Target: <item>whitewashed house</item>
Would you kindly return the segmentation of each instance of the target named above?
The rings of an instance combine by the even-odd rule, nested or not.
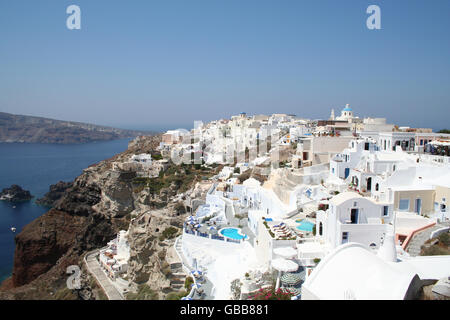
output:
[[[330,199],[328,211],[317,212],[316,227],[316,235],[329,244],[333,248],[348,242],[357,242],[371,247],[375,249],[379,247],[387,228],[393,217],[392,205],[385,203],[379,203],[370,198],[363,197],[357,193],[353,192],[345,192],[337,195]]]

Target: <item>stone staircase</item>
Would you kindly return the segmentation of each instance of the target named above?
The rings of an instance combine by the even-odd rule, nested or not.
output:
[[[185,278],[186,280],[186,275],[184,271],[183,272],[182,264],[180,263],[174,263],[170,264],[171,273],[172,273],[170,281],[170,285],[172,289],[177,290],[184,288]]]
[[[430,239],[430,236],[432,232],[443,227],[447,227],[450,226],[450,222],[446,222],[437,224],[432,227],[426,229],[414,235],[413,237],[410,241],[406,249],[406,253],[407,252],[412,256],[416,256],[420,255],[422,245],[428,240]]]

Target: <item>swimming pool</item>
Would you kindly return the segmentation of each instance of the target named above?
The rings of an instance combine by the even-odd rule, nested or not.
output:
[[[315,224],[307,220],[304,220],[300,222],[299,226],[295,227],[299,230],[303,231],[312,232]]]
[[[219,231],[220,234],[225,237],[237,240],[246,239],[247,237],[247,235],[241,233],[239,228],[224,228]]]

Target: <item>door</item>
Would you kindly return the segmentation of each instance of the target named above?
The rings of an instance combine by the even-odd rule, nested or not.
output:
[[[349,175],[350,169],[349,168],[345,168],[345,178],[343,179],[346,179]]]
[[[421,212],[421,199],[416,199],[415,204],[415,212],[418,214],[422,213]]]
[[[371,191],[372,178],[370,176],[367,180],[367,190],[370,191]]]
[[[351,223],[353,224],[357,224],[358,222],[358,216],[359,210],[357,209],[351,209]]]

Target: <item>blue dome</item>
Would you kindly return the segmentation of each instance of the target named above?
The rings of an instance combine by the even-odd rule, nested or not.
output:
[[[343,110],[344,111],[352,111],[352,110],[347,104]]]

